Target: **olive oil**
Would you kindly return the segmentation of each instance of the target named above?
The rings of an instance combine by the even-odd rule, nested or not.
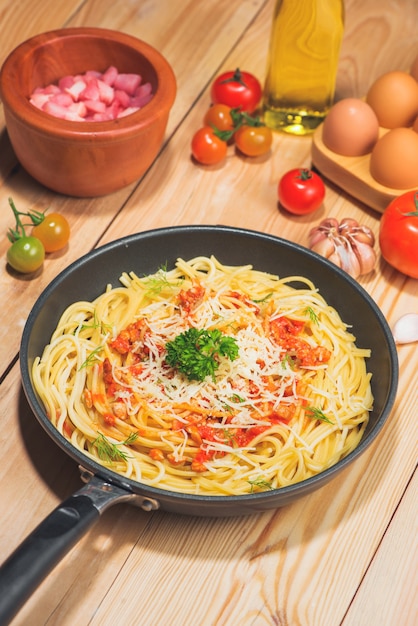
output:
[[[344,29],[344,0],[277,0],[274,12],[263,100],[264,121],[270,128],[298,135],[310,134],[322,122],[333,103],[339,55]]]

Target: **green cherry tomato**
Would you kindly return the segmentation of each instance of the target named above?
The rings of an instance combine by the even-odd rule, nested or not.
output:
[[[36,271],[42,266],[45,256],[45,250],[41,241],[33,236],[24,236],[15,241],[10,247],[7,252],[7,260],[12,268],[21,273],[31,273]]]
[[[35,226],[32,230],[32,235],[41,241],[45,249],[48,253],[60,250],[66,246],[69,240],[70,234],[70,228],[68,222],[64,216],[58,213],[51,213],[46,215],[41,223]]]

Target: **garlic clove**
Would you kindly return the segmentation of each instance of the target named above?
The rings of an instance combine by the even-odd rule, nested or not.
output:
[[[392,332],[396,343],[401,344],[411,343],[417,341],[418,341],[418,314],[413,313],[409,313],[404,315],[398,319],[393,328]]]
[[[353,249],[350,244],[346,245],[338,245],[336,249],[341,261],[341,268],[354,278],[358,278],[361,272],[360,263]]]
[[[366,226],[362,226],[355,230],[351,233],[351,237],[358,241],[369,245],[373,247],[375,243],[375,236],[372,230]]]
[[[325,257],[325,258],[329,258],[333,254],[335,250],[335,246],[331,238],[325,237],[315,242],[312,246],[310,246],[312,250]]]
[[[374,249],[368,244],[357,241],[355,241],[352,246],[355,253],[358,259],[360,266],[360,275],[366,274],[370,272],[374,269],[376,262],[376,254]]]
[[[352,218],[343,218],[341,222],[340,221],[339,230],[340,234],[344,236],[350,235],[354,229],[358,228],[359,226],[358,222],[354,219]]]

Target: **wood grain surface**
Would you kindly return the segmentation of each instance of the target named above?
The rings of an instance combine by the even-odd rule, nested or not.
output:
[[[240,66],[264,78],[273,0],[71,0],[66,3],[0,0],[1,25],[0,64],[13,47],[35,33],[66,26],[98,26],[118,29],[138,37],[157,47],[172,64],[178,81],[178,95],[171,113],[163,150],[144,177],[123,190],[103,198],[87,199],[57,195],[37,183],[18,165],[7,136],[0,106],[0,212],[3,234],[0,238],[1,351],[0,396],[2,467],[0,486],[1,514],[0,557],[2,561],[57,504],[81,486],[77,467],[44,433],[32,415],[21,388],[18,355],[21,333],[28,314],[39,294],[56,275],[85,252],[121,236],[161,226],[184,224],[224,224],[264,231],[306,245],[309,230],[325,216],[353,217],[378,233],[380,214],[326,180],[326,200],[316,214],[297,218],[284,213],[277,205],[277,182],[285,170],[311,164],[311,138],[276,134],[269,157],[251,160],[238,156],[231,145],[225,164],[201,168],[190,159],[190,141],[208,106],[210,83],[219,72]],[[416,479],[417,363],[416,344],[399,346],[400,382],[395,408],[374,446],[328,486],[282,509],[244,518],[197,518],[160,512],[148,513],[129,505],[117,505],[106,512],[94,528],[73,549],[40,586],[12,622],[14,626],[155,626],[242,626],[414,626],[417,622],[417,483]],[[381,73],[394,69],[408,70],[418,51],[418,0],[346,0],[346,26],[337,81],[337,97],[360,96]],[[20,210],[50,208],[65,214],[73,230],[68,250],[48,256],[42,272],[31,278],[16,275],[6,266],[7,228],[14,225],[7,200],[11,196]],[[387,265],[379,256],[375,271],[359,280],[376,301],[391,326],[403,313],[418,312],[418,284]]]

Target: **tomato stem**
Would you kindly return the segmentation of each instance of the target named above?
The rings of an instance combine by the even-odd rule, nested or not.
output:
[[[415,210],[410,212],[403,213],[404,216],[417,216],[418,218],[418,193],[417,191],[414,195],[414,198]]]
[[[308,179],[312,178],[312,173],[308,168],[304,168],[299,171],[299,175],[297,177],[304,181],[305,180],[310,180]]]
[[[16,207],[12,198],[9,196],[8,201],[11,208],[15,217],[15,228],[10,228],[8,232],[8,238],[12,243],[16,241],[21,238],[26,236],[25,227],[30,226],[34,226],[38,225],[44,221],[45,217],[45,212],[34,211],[24,212],[19,212]],[[31,221],[28,223],[23,223],[20,216],[28,217]]]
[[[236,131],[244,125],[254,127],[261,127],[266,125],[261,121],[259,117],[254,117],[245,112],[241,112],[240,107],[238,107],[231,109],[230,113],[232,120],[234,126],[232,130],[219,131],[213,124],[212,127],[215,135],[220,139],[227,142],[232,138]]]
[[[242,85],[246,87],[247,87],[247,85],[243,79],[242,76],[241,69],[237,68],[232,76],[221,81],[220,80],[220,84],[224,84],[232,82],[237,82]]]

